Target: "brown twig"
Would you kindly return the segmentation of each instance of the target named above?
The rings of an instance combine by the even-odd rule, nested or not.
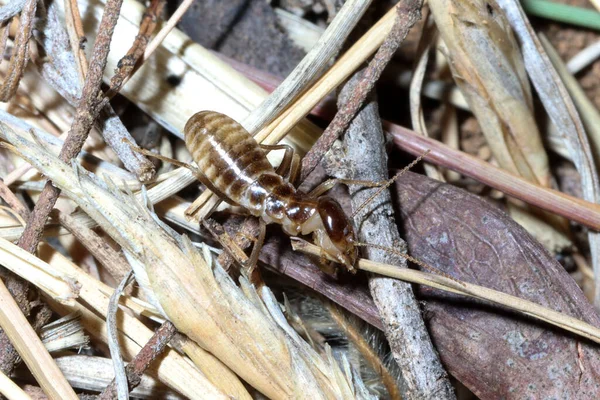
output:
[[[104,70],[106,66],[110,44],[119,15],[123,0],[109,0],[105,8],[94,47],[89,69],[83,89],[82,94],[73,123],[59,155],[61,160],[68,162],[79,153],[92,127],[98,112],[97,106],[101,92],[101,85]],[[53,186],[51,182],[47,182],[34,209],[26,227],[19,241],[19,246],[33,253],[41,238],[46,220],[60,193],[59,189]]]
[[[102,264],[115,280],[121,281],[129,269],[129,264],[123,255],[114,249],[95,232],[79,220],[67,214],[60,212],[58,218],[61,224]]]
[[[30,38],[32,33],[33,21],[37,7],[37,0],[27,0],[20,15],[20,24],[15,41],[15,49],[9,63],[7,78],[0,87],[0,101],[6,102],[13,96],[17,89],[28,60],[29,50],[28,52]]]
[[[139,385],[142,376],[144,372],[155,359],[160,355],[176,332],[175,326],[170,321],[165,321],[136,356],[125,368],[130,391]],[[115,379],[98,397],[98,400],[109,400],[116,399],[117,392]]]
[[[150,37],[154,31],[165,4],[165,0],[152,0],[151,4],[146,11],[142,19],[138,33],[133,44],[125,56],[120,59],[117,65],[117,71],[110,81],[110,87],[106,95],[108,99],[112,98],[115,94],[119,92],[127,78],[131,75],[135,68],[139,68],[140,61],[150,40]]]
[[[415,155],[420,155],[426,150],[430,151],[424,160],[433,164],[439,165],[460,173],[501,191],[506,194],[596,230],[600,229],[600,206],[565,194],[558,191],[542,187],[492,165],[482,160],[451,148],[438,141],[418,135],[410,130],[388,122],[383,121],[384,129],[393,135],[395,144],[401,149]]]
[[[165,38],[175,27],[179,22],[184,14],[193,3],[194,0],[183,0],[177,9],[171,16],[167,22],[154,38],[147,46],[140,61],[135,63],[133,68],[129,73],[124,76],[123,80],[120,84],[121,88],[151,56],[156,50]]]
[[[0,26],[0,55],[4,56],[6,50],[6,46],[8,42],[8,38],[11,24],[12,20],[2,22]]]
[[[315,144],[302,160],[302,167],[301,180],[305,179],[314,169],[322,157],[330,148],[335,141],[344,131],[348,126],[373,88],[384,69],[412,27],[420,18],[421,1],[404,1],[398,4],[396,20],[392,29],[368,66],[363,72],[351,98],[336,114],[334,118]]]
[[[0,197],[20,216],[25,220],[27,220],[29,216],[29,210],[16,196],[6,185],[2,179],[0,179]]]

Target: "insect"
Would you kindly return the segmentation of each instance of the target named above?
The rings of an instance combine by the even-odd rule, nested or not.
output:
[[[290,146],[283,145],[271,146],[259,144],[245,128],[230,117],[214,111],[201,111],[191,117],[184,128],[185,142],[197,167],[159,156],[167,161],[191,169],[199,180],[223,200],[246,209],[249,213],[261,219],[261,231],[250,258],[250,265],[255,265],[258,257],[258,250],[264,238],[266,224],[275,223],[280,224],[285,232],[292,236],[312,234],[314,242],[327,254],[351,272],[355,272],[359,244],[352,223],[336,200],[323,194],[338,183],[351,183],[369,186],[382,186],[394,180],[379,182],[333,179],[323,183],[309,193],[298,191],[293,185],[299,166],[299,159]],[[267,151],[285,149],[285,156],[276,170],[267,159]],[[139,149],[135,150],[154,157],[158,155]]]

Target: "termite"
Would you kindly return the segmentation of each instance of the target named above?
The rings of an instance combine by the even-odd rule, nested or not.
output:
[[[256,263],[259,249],[264,239],[266,224],[275,223],[280,224],[285,232],[291,236],[308,235],[312,234],[314,242],[328,255],[342,265],[350,272],[356,272],[356,262],[358,258],[358,242],[352,223],[336,200],[323,194],[339,183],[382,187],[375,196],[397,178],[379,182],[333,179],[326,181],[307,194],[298,190],[292,185],[298,172],[299,159],[291,147],[284,145],[271,146],[259,144],[243,126],[228,116],[214,111],[202,111],[193,115],[186,124],[184,130],[185,143],[197,167],[166,158],[140,149],[134,150],[190,169],[203,184],[223,200],[233,205],[240,206],[261,220],[261,231],[248,263],[253,267]],[[269,150],[286,150],[278,169],[274,168],[266,157]]]

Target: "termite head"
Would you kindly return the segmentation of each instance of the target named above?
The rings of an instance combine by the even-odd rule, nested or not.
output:
[[[355,264],[358,257],[358,251],[356,245],[356,236],[351,222],[342,209],[339,203],[331,197],[323,196],[317,199],[317,210],[323,225],[314,231],[315,243],[320,246],[324,251],[346,267],[352,273],[356,272]]]

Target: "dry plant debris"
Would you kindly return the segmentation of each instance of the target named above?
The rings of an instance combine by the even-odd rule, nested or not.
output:
[[[128,398],[345,399],[600,398],[600,315],[600,209],[596,160],[598,112],[590,78],[600,63],[594,45],[570,61],[569,36],[594,34],[537,19],[533,27],[517,0],[452,0],[373,2],[369,0],[202,1],[72,0],[58,1],[0,0],[0,190],[0,394],[10,399]],[[393,171],[428,151],[425,158],[449,184],[408,171],[382,190],[353,184],[330,190],[353,223],[361,248],[357,275],[324,268],[324,251],[270,224],[264,245],[256,241],[260,224],[206,189],[182,163],[194,162],[180,140],[188,117],[204,109],[221,112],[240,122],[261,144],[289,144],[302,159],[300,187],[307,192],[331,176],[385,182]],[[570,193],[556,191],[557,164],[579,180]],[[132,150],[136,138],[152,152],[180,161],[175,167]],[[249,248],[259,248],[259,274],[246,275]],[[280,150],[268,153],[274,165],[282,162]],[[537,38],[537,29],[551,32],[550,40]]]

